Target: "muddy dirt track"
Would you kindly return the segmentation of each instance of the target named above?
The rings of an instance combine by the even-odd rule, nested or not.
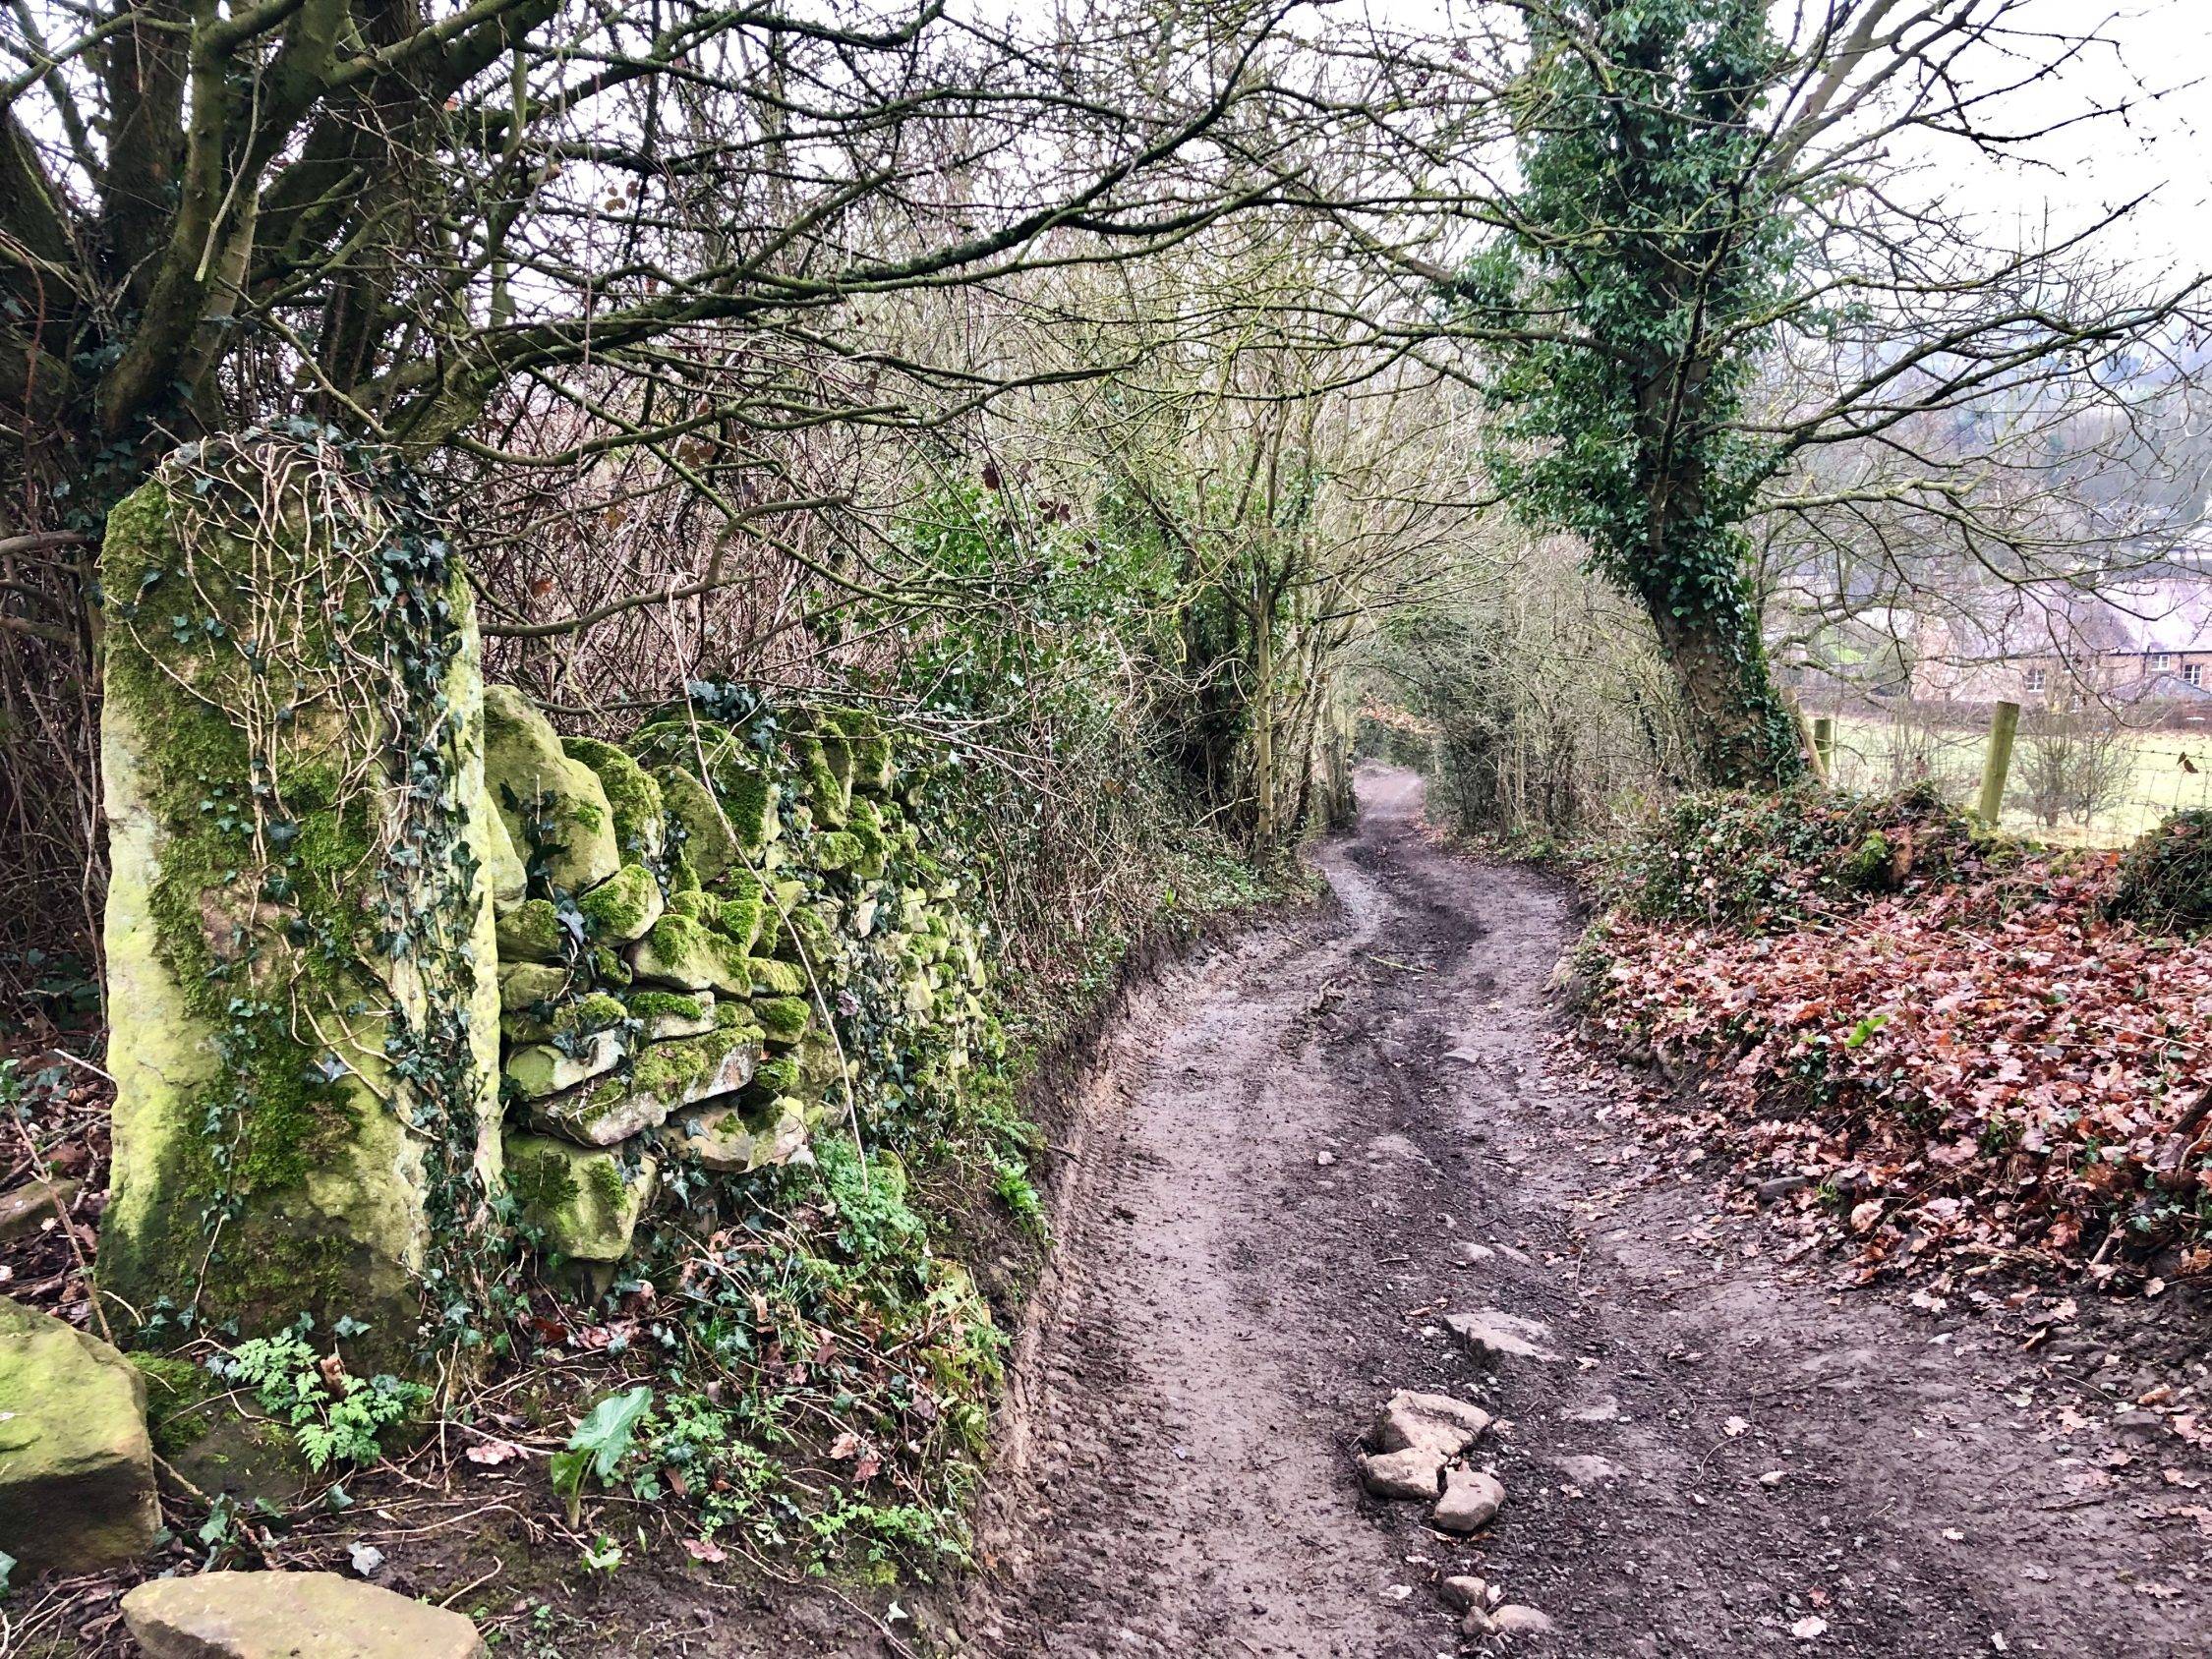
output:
[[[1890,1296],[1838,1294],[1834,1272],[1785,1271],[1755,1239],[1716,1232],[1703,1185],[1664,1174],[1607,1114],[1608,1090],[1546,1072],[1560,1018],[1542,989],[1573,925],[1565,899],[1540,877],[1440,853],[1419,832],[1417,780],[1370,771],[1360,830],[1319,857],[1340,908],[1312,923],[1263,929],[1142,998],[1069,1146],[1055,1263],[1025,1338],[982,1537],[987,1568],[960,1645],[998,1655],[1420,1656],[1472,1652],[1433,1589],[1440,1574],[1474,1570],[1557,1622],[1530,1650],[1586,1655],[2212,1653],[2203,1470],[2051,1428],[2051,1362],[1973,1319],[1930,1322]],[[1353,1461],[1358,1436],[1386,1395],[1405,1386],[1476,1399],[1500,1419],[1481,1454],[1509,1491],[1502,1516],[1471,1543],[1430,1532],[1419,1507],[1364,1497]],[[1559,1360],[1482,1371],[1443,1331],[1442,1314],[1497,1308],[1547,1323]]]

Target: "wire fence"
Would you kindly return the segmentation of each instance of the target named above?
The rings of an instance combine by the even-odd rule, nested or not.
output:
[[[2031,710],[2023,717],[2009,772],[2002,816],[2003,827],[2048,841],[2094,847],[2123,847],[2178,810],[2212,807],[2212,729],[2192,725],[2129,727],[2105,716],[2059,716]],[[1834,714],[1835,735],[1830,774],[1839,787],[1887,792],[1926,779],[1963,807],[1973,806],[1989,740],[1988,717],[1902,705],[1889,710],[1807,711],[1816,715]]]

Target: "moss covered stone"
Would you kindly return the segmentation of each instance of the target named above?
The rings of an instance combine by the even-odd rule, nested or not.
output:
[[[319,590],[333,539],[378,545],[386,528],[372,514],[343,525],[264,512],[217,519],[207,502],[266,499],[269,481],[311,477],[324,460],[265,437],[182,451],[111,513],[100,567],[109,601],[101,744],[111,870],[106,920],[114,1163],[97,1271],[112,1319],[127,1325],[167,1301],[262,1331],[310,1312],[324,1327],[347,1315],[373,1328],[351,1358],[402,1370],[414,1354],[431,1181],[426,1150],[459,1146],[479,1176],[495,1167],[498,1014],[492,901],[497,851],[482,775],[480,679],[465,582],[444,600],[451,628],[423,650],[444,663],[439,715],[455,856],[434,867],[386,864],[385,849],[421,797],[388,781],[394,686],[360,669],[359,638],[342,649],[331,631],[374,612],[365,595]],[[428,1026],[461,1035],[459,1072],[393,1064]],[[410,954],[381,958],[371,921],[388,914],[411,928]],[[405,1120],[427,1114],[438,1137],[410,1133]]]
[[[542,1004],[556,1002],[565,997],[571,985],[571,973],[563,966],[531,962],[501,963],[496,977],[502,1013],[520,1011]]]
[[[632,752],[661,772],[679,772],[711,790],[712,804],[705,816],[755,860],[780,833],[777,785],[763,769],[760,756],[729,728],[713,721],[691,720],[680,715],[643,727],[631,740]],[[700,877],[711,885],[723,865],[698,864]],[[671,813],[677,809],[672,794],[669,802]]]
[[[836,928],[820,904],[795,905],[783,913],[774,954],[787,960],[809,962],[820,968],[836,959]]]
[[[674,828],[686,871],[701,883],[714,883],[737,856],[737,841],[710,790],[693,772],[669,766],[652,773],[662,792],[669,824]]]
[[[804,995],[808,988],[807,975],[797,963],[774,958],[751,957],[744,964],[747,989],[756,996],[791,997]]]
[[[149,1549],[160,1524],[146,1417],[147,1394],[145,1376],[113,1347],[61,1322],[7,1298],[0,1298],[0,1547],[28,1572],[88,1570],[130,1562]]]
[[[666,808],[660,785],[629,754],[614,745],[594,739],[570,737],[561,740],[565,754],[589,767],[597,776],[611,808],[617,847],[625,859],[648,862],[659,861],[663,851]]]
[[[669,1156],[685,1159],[717,1173],[743,1173],[791,1162],[808,1144],[809,1128],[801,1104],[791,1099],[771,1099],[765,1107],[742,1109],[732,1102],[721,1101],[694,1106],[676,1114],[657,1132],[659,1143]]]
[[[745,1096],[749,1104],[779,1097],[797,1097],[806,1086],[798,1058],[793,1054],[771,1055],[761,1060]]]
[[[498,974],[501,1034],[514,1041],[541,1041],[553,1034],[551,1022],[557,1004],[568,999],[572,975],[562,966],[524,961],[502,962]]]
[[[771,1048],[781,1049],[795,1046],[805,1031],[811,1015],[810,1003],[803,998],[795,996],[755,998],[752,1004],[754,1017],[760,1025]]]
[[[752,1078],[762,1054],[762,1034],[755,1025],[719,1022],[724,1010],[718,1006],[718,1029],[702,1036],[653,1044],[638,1054],[631,1068],[554,1098],[532,1103],[531,1119],[536,1128],[585,1146],[613,1146],[663,1122],[680,1107],[742,1088]]]
[[[586,939],[593,944],[615,947],[641,940],[661,917],[665,905],[659,883],[651,870],[638,862],[624,865],[612,878],[575,898],[576,907],[583,920]]]
[[[658,1174],[658,1162],[647,1156],[628,1171],[613,1153],[586,1148],[560,1138],[510,1131],[504,1144],[508,1186],[520,1208],[524,1226],[541,1233],[547,1248],[575,1261],[616,1262],[628,1254],[638,1219],[650,1199]]]
[[[817,836],[810,850],[812,862],[819,871],[832,872],[851,869],[860,863],[864,855],[863,842],[849,831],[833,831]]]
[[[681,914],[665,913],[629,954],[632,971],[637,982],[684,991],[714,990],[725,975],[722,945],[704,925]]]
[[[618,1031],[605,1030],[558,1043],[540,1043],[517,1047],[509,1054],[504,1068],[504,1076],[517,1094],[533,1100],[562,1092],[614,1069],[626,1058],[627,1046]]]
[[[879,718],[864,710],[844,709],[827,711],[823,718],[843,737],[847,755],[847,772],[850,790],[860,794],[879,795],[890,791],[894,780],[894,747]]]
[[[846,821],[850,799],[850,754],[841,735],[832,730],[818,731],[811,720],[796,718],[787,738],[792,765],[805,790],[805,798],[815,825],[826,831],[842,829]]]
[[[749,951],[760,938],[767,910],[766,896],[762,881],[747,869],[737,868],[728,872],[710,917],[718,930],[733,941],[741,951]]]
[[[757,857],[777,837],[781,827],[778,815],[779,787],[767,774],[754,767],[719,769],[715,780],[716,794],[742,849]]]
[[[522,856],[517,850],[502,819],[495,811],[485,815],[484,846],[479,855],[484,867],[486,880],[496,910],[502,913],[520,904],[527,895],[527,872]]]
[[[627,1014],[642,1023],[647,1040],[655,1042],[704,1034],[717,1029],[716,999],[710,992],[685,993],[663,991],[633,992],[626,1000]]]
[[[890,843],[880,807],[873,800],[855,799],[850,809],[847,833],[854,842],[856,850],[849,863],[854,876],[865,881],[881,880],[888,869]]]
[[[552,901],[541,898],[529,900],[495,920],[496,954],[502,963],[519,961],[546,964],[562,962],[575,943]]]
[[[515,687],[494,686],[485,691],[485,763],[487,787],[517,850],[542,868],[547,882],[567,892],[583,892],[611,877],[622,864],[611,807],[596,773],[586,764],[570,758],[547,718]]]
[[[795,1051],[800,1077],[797,1087],[786,1092],[810,1101],[821,1099],[854,1076],[857,1061],[843,1055],[839,1045],[819,1022],[809,1026],[802,1035]]]

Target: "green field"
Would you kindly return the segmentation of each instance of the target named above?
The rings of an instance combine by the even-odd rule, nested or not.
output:
[[[2085,824],[2068,819],[2054,827],[2041,823],[2025,804],[2021,784],[2030,739],[2024,729],[2016,748],[2003,817],[2004,827],[2044,840],[2086,846],[2122,847],[2172,812],[2188,807],[2212,807],[2212,732],[2161,730],[2121,733],[2126,771],[2112,803]],[[1843,787],[1885,790],[1905,781],[1921,762],[1951,798],[1970,806],[1977,792],[1987,738],[1986,728],[1927,728],[1865,715],[1838,715],[1834,780]]]

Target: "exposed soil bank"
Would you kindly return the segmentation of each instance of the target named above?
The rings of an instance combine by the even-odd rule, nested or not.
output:
[[[1342,914],[1261,932],[1166,981],[1118,1036],[1105,1086],[1072,1146],[1055,1261],[1024,1347],[984,1529],[985,1574],[961,1634],[996,1655],[1440,1655],[1462,1644],[1431,1584],[1443,1573],[1474,1570],[1558,1621],[1549,1650],[1589,1655],[1805,1653],[2180,1655],[2211,1651],[2212,1468],[2179,1442],[2122,1445],[2066,1416],[2084,1356],[2053,1343],[2031,1353],[1984,1320],[1931,1320],[1891,1297],[1843,1295],[1775,1258],[1608,1117],[1614,1093],[1545,1069],[1559,1022],[1541,990],[1572,927],[1564,900],[1540,878],[1440,853],[1418,833],[1419,782],[1379,771],[1364,775],[1361,830],[1320,855]],[[1469,1394],[1503,1418],[1486,1446],[1510,1496],[1499,1521],[1471,1545],[1429,1531],[1419,1509],[1362,1497],[1351,1455],[1377,1403],[1400,1386]],[[1443,1334],[1441,1314],[1486,1307],[1546,1321],[1563,1358],[1484,1375]],[[1463,1266],[1468,1242],[1497,1253]]]

